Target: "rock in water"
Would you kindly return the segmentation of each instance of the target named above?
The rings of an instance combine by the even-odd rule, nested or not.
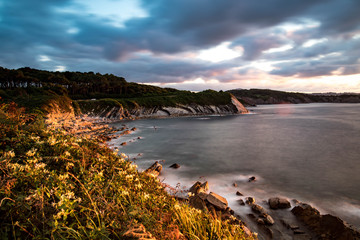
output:
[[[272,217],[268,214],[264,213],[263,213],[259,216],[264,219],[265,224],[269,225],[273,225],[275,222]]]
[[[241,192],[237,191],[236,194],[238,196],[243,196],[243,194]]]
[[[145,171],[146,174],[149,174],[154,176],[157,177],[160,173],[162,169],[162,165],[157,161],[147,169]]]
[[[189,193],[190,192],[196,195],[197,194],[201,192],[205,193],[209,190],[209,186],[207,181],[203,183],[202,183],[198,181],[189,189]]]
[[[250,205],[255,203],[255,198],[251,197],[248,197],[244,200],[246,200],[246,203]]]
[[[172,164],[169,168],[173,168],[176,169],[180,168],[180,165],[176,163]]]
[[[257,177],[253,176],[249,178],[249,182],[255,181],[257,179],[255,178]]]
[[[324,239],[335,239],[339,240],[356,239],[360,239],[360,232],[339,218],[335,216],[329,214],[325,215],[320,215],[319,211],[308,204],[303,203],[298,206],[294,207],[291,211],[295,216],[309,227],[316,233],[319,238]]]
[[[215,193],[211,192],[210,193],[207,197],[207,201],[220,210],[224,210],[228,207],[228,203],[226,199],[223,197]]]
[[[282,198],[275,197],[277,198],[271,198],[268,200],[270,208],[273,209],[283,209],[290,208],[291,206],[290,202],[286,199]]]
[[[266,213],[266,210],[261,206],[257,204],[253,204],[252,203],[251,208],[253,212],[261,214],[262,213]]]

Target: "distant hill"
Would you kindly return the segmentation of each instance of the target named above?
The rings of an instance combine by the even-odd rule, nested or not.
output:
[[[328,103],[360,103],[360,94],[351,93],[337,94],[326,94],[328,93],[320,94],[310,94],[290,92],[278,91],[267,89],[248,89],[250,90],[242,89],[235,89],[227,91],[232,94],[245,106],[253,106],[265,104],[281,104],[288,103],[292,104],[307,103],[321,102]]]

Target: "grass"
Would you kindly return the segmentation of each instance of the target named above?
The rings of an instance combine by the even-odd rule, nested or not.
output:
[[[94,139],[76,137],[62,130],[46,127],[42,118],[38,115],[25,113],[24,109],[13,103],[0,103],[0,136],[2,140],[0,144],[0,233],[1,239],[124,239],[123,234],[132,226],[140,223],[157,239],[176,239],[174,233],[181,231],[187,239],[247,239],[239,225],[233,225],[212,217],[208,214],[192,208],[185,203],[179,203],[164,190],[164,186],[155,178],[137,171],[136,166],[130,162],[124,154],[118,154]]]

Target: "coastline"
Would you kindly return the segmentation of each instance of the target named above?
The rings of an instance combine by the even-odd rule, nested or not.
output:
[[[286,237],[301,236],[301,239],[311,239],[315,238],[320,239],[329,239],[330,234],[340,234],[338,233],[325,233],[330,229],[335,227],[333,226],[325,228],[327,229],[318,230],[314,229],[314,224],[304,223],[304,221],[295,217],[289,210],[272,210],[264,199],[255,199],[256,205],[263,207],[265,212],[271,216],[274,220],[275,224],[269,226],[258,223],[259,219],[257,212],[251,211],[253,204],[246,204],[244,207],[248,213],[245,215],[241,215],[236,212],[233,214],[254,232],[258,234],[259,239],[277,239],[280,237]],[[124,135],[124,133],[128,134],[137,130],[135,129],[132,131],[128,132],[129,128],[120,129],[124,132],[119,133],[119,129],[107,126],[107,123],[115,123],[112,121],[101,121],[101,119],[91,118],[86,117],[81,119],[81,117],[76,120],[70,120],[71,127],[78,126],[78,130],[75,130],[75,134],[91,137],[98,136],[98,129],[106,129],[104,135],[111,137],[103,140],[106,141],[120,137]],[[320,215],[321,213],[315,214],[318,219],[318,226],[322,225],[321,219],[328,217],[336,220],[338,225],[339,224],[355,234],[359,234],[359,231],[354,229],[335,216],[329,215]],[[298,207],[302,207],[316,213],[318,210],[305,203],[301,203],[295,200],[289,200],[291,203],[291,209]],[[69,124],[69,122],[60,119],[54,126],[57,126],[63,124]],[[311,214],[304,218],[315,218]],[[234,188],[234,195],[237,187],[237,184]],[[183,199],[180,201],[189,201],[189,199]],[[239,199],[245,200],[245,196]],[[184,116],[187,117],[195,117],[193,116]],[[348,239],[346,238],[337,238],[340,239]],[[92,129],[88,129],[90,125]],[[247,194],[249,197],[251,194]]]
[[[276,212],[283,210],[279,210],[274,213],[274,211],[268,209],[268,204],[263,202],[264,200],[268,200],[266,199],[261,199],[261,198],[256,201],[259,201],[259,205],[263,206],[267,210],[272,211],[275,217],[274,217],[275,219],[277,215],[280,215]],[[248,225],[252,225],[252,223],[255,227],[255,229],[257,225],[256,221],[254,224],[254,221],[249,218],[248,217],[248,221],[251,223]],[[289,230],[286,230],[286,226],[280,225],[281,226],[277,226],[285,231],[287,231]],[[295,203],[292,202],[292,199],[289,199],[292,204],[292,207],[296,206]],[[235,196],[236,191],[235,188],[232,194],[234,194],[234,198]],[[229,181],[228,185],[232,185],[234,183],[230,182]],[[251,193],[247,193],[247,196],[251,196],[252,195]],[[309,231],[308,234],[311,234],[311,231]],[[248,206],[246,207],[249,209],[251,209]],[[189,187],[192,185],[186,185]],[[217,189],[213,189],[216,191],[217,191]],[[166,169],[167,171],[167,167],[168,167],[167,165]],[[306,229],[305,226],[304,229]],[[140,144],[142,143],[137,143]],[[211,189],[211,184],[210,187]],[[275,194],[274,197],[276,196]],[[174,171],[176,171],[175,169]],[[167,175],[166,177],[168,177]],[[200,177],[199,175],[198,177]],[[285,230],[284,228],[285,226]],[[291,231],[290,233],[292,233]],[[274,239],[276,239],[275,237]],[[325,237],[324,239],[326,239]]]

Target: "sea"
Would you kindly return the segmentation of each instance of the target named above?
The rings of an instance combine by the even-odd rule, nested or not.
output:
[[[255,197],[259,203],[271,197],[283,197],[311,204],[323,214],[334,214],[357,228],[360,228],[360,104],[312,103],[314,104],[295,104],[263,105],[251,108],[249,114],[235,115],[225,115],[136,120],[132,121],[123,121],[112,124],[118,127],[126,126],[130,128],[136,127],[136,132],[113,140],[108,144],[126,154],[129,160],[136,164],[141,172],[156,161],[160,161],[164,167],[160,176],[161,181],[170,185],[179,193],[191,187],[196,181],[209,181],[210,190],[227,198],[230,207],[238,214],[247,214],[250,210],[238,204],[239,197],[235,194],[238,190],[245,196]],[[182,166],[177,169],[169,168],[174,162]],[[253,175],[257,181],[248,182]],[[122,142],[128,143],[121,147]]]

